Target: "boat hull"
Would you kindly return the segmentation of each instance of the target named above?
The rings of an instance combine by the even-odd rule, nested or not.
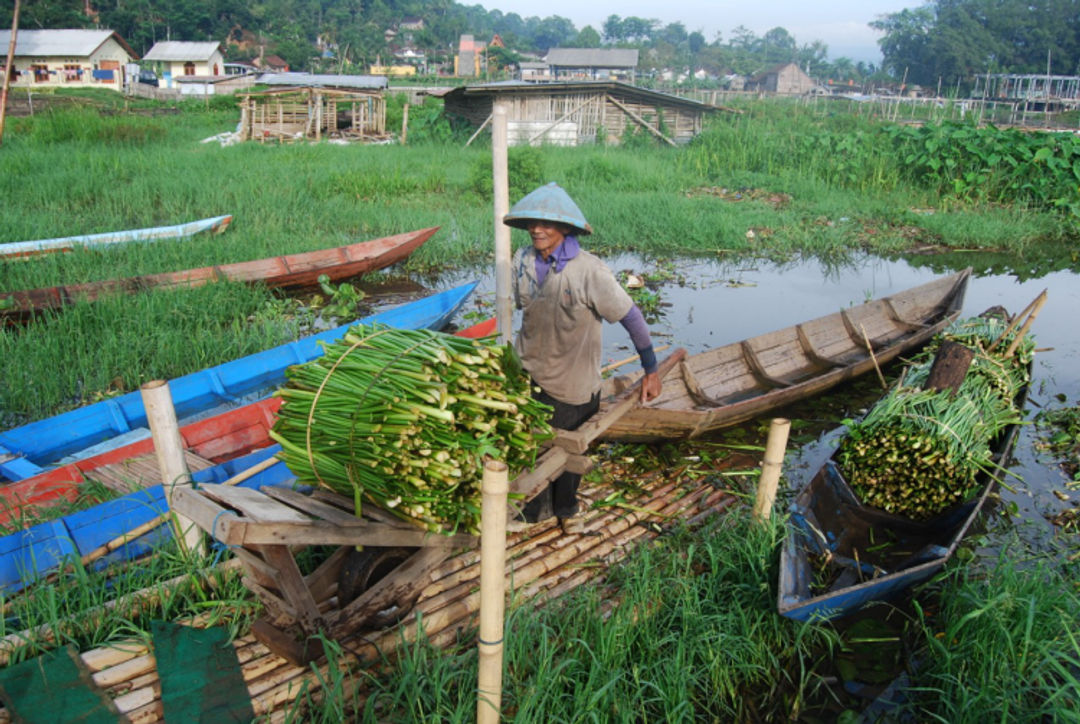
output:
[[[140,242],[187,238],[201,232],[222,233],[232,221],[232,215],[222,215],[171,226],[156,227],[78,236],[0,244],[0,257],[17,257],[70,250],[76,247],[102,247],[131,242]]]
[[[926,521],[916,521],[861,504],[830,457],[790,504],[787,534],[781,550],[777,611],[783,616],[797,620],[827,620],[847,616],[872,603],[892,599],[917,584],[926,581],[943,569],[978,519],[996,485],[1005,473],[1001,467],[992,474],[983,473],[980,494]],[[1009,459],[1020,425],[1012,425],[1003,430],[995,446],[994,461],[1001,466]],[[839,574],[827,586],[818,583],[814,572],[825,568]]]
[[[897,358],[901,354],[920,347],[959,316],[971,270],[966,270],[914,288],[797,325],[690,356],[664,380],[662,396],[647,405],[638,406],[619,419],[604,434],[602,439],[628,441],[691,438],[762,416],[825,391]],[[606,380],[603,395],[605,400],[638,379],[640,372],[632,376]],[[600,415],[609,402],[601,404]]]
[[[12,319],[26,317],[33,313],[61,307],[80,299],[93,300],[108,294],[133,293],[150,289],[168,289],[197,287],[223,279],[248,283],[261,283],[269,287],[303,287],[316,285],[323,274],[334,281],[385,268],[406,258],[436,233],[440,227],[432,227],[350,245],[295,254],[173,272],[12,292],[0,294],[0,301],[11,300],[0,312]]]
[[[475,281],[327,331],[168,381],[177,417],[183,419],[221,405],[236,406],[265,395],[284,381],[285,371],[289,366],[309,361],[322,353],[321,344],[339,339],[348,328],[360,322],[377,322],[405,329],[427,328],[438,329],[446,325],[476,287]],[[0,474],[12,482],[42,473],[45,466],[104,441],[148,426],[140,391],[136,391],[0,433]]]

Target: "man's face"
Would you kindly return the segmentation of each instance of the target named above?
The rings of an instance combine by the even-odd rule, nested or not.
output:
[[[546,260],[549,256],[563,241],[570,228],[565,225],[555,222],[540,220],[530,220],[526,228],[532,240],[534,248],[541,254],[542,258]]]

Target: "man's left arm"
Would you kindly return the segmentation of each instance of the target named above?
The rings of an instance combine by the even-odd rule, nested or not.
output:
[[[658,397],[662,390],[662,384],[657,371],[658,365],[650,334],[642,313],[636,304],[633,304],[625,316],[620,320],[620,324],[626,329],[639,356],[645,373],[641,388],[641,402],[647,402]]]

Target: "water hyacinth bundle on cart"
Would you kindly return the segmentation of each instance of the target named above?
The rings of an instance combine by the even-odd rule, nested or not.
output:
[[[551,437],[550,408],[532,399],[528,379],[510,346],[496,344],[493,338],[474,340],[428,331],[357,325],[336,343],[326,345],[322,357],[287,370],[287,384],[275,393],[284,400],[271,436],[283,446],[281,456],[302,483],[326,487],[354,499],[357,516],[364,500],[433,532],[478,532],[480,487],[485,459],[505,461],[513,474],[533,464],[539,443]]]
[[[936,337],[906,371],[897,385],[860,420],[849,424],[849,433],[840,444],[837,457],[843,475],[864,504],[917,520],[928,519],[976,494],[981,488],[976,476],[997,466],[990,451],[994,439],[1004,428],[1023,419],[1021,410],[1016,407],[1016,397],[1029,380],[1034,344],[1030,338],[1023,338],[1009,359],[1004,354],[1014,335],[1000,317],[992,316],[959,320]],[[923,389],[938,349],[946,340],[963,344],[975,353],[958,391]]]

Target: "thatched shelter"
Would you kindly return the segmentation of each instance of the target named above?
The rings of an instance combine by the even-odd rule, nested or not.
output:
[[[338,138],[352,140],[384,140],[390,138],[385,129],[386,103],[381,91],[356,89],[344,90],[321,87],[283,87],[260,92],[243,94],[241,101],[241,140],[284,142],[306,139]]]
[[[489,125],[494,101],[501,100],[509,102],[509,133],[511,145],[542,144],[574,145],[593,142],[618,143],[627,128],[639,128],[672,145],[688,142],[701,131],[705,112],[714,109],[702,103],[618,82],[561,82],[538,84],[510,81],[506,82],[456,88],[443,95],[446,112],[466,119],[481,129]]]

